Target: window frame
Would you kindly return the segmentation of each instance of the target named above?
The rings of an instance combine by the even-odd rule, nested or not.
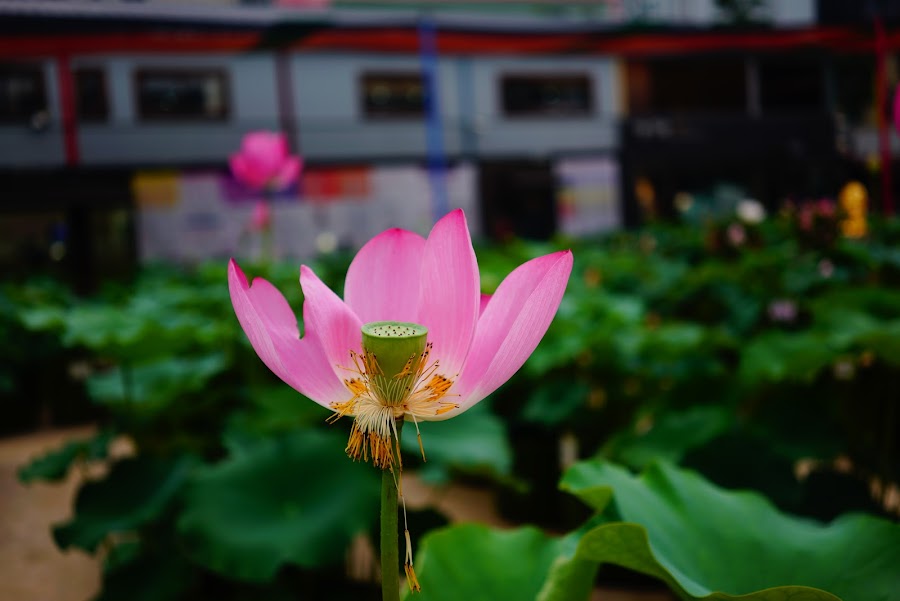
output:
[[[135,69],[133,73],[133,86],[135,113],[136,120],[141,123],[156,124],[175,123],[179,124],[188,123],[203,123],[214,124],[227,122],[231,115],[231,103],[230,74],[227,68],[219,66],[206,67],[202,66],[194,67],[162,66],[142,66]],[[222,108],[218,114],[214,115],[172,114],[168,113],[148,113],[143,110],[141,98],[142,85],[149,77],[159,77],[188,78],[212,76],[220,81],[222,92]]]
[[[556,120],[576,120],[595,117],[600,113],[599,95],[596,89],[596,74],[589,71],[568,71],[557,73],[543,71],[539,72],[502,72],[497,79],[497,97],[499,113],[504,119],[515,120],[551,119]],[[542,109],[515,111],[510,111],[506,98],[507,85],[513,80],[535,80],[543,82],[562,81],[577,81],[585,83],[586,99],[586,108],[582,110],[574,110],[558,111]]]

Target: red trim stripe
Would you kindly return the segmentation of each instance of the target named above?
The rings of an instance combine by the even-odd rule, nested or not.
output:
[[[464,54],[556,54],[560,53],[613,54],[628,57],[718,51],[760,51],[805,48],[817,48],[856,52],[875,52],[875,40],[872,32],[852,27],[820,27],[803,30],[778,30],[744,33],[702,32],[636,33],[614,32],[524,33],[455,31],[446,30],[438,32],[438,50],[443,53]],[[217,52],[241,52],[259,48],[264,42],[266,32],[162,32],[150,32],[23,36],[0,36],[0,54],[6,58],[101,53],[140,52],[170,53]],[[321,30],[300,38],[285,48],[298,51],[345,50],[414,53],[418,51],[417,31],[412,28],[346,28]],[[885,47],[890,50],[900,50],[900,30],[885,32]]]
[[[78,129],[75,92],[74,79],[71,67],[70,56],[62,54],[57,57],[56,65],[60,98],[61,116],[66,165],[72,167],[77,165],[80,160],[80,151],[78,143]]]
[[[479,53],[563,53],[586,49],[589,39],[587,34],[577,33],[555,34],[511,34],[449,31],[439,31],[437,35],[438,52],[470,54]],[[294,43],[292,47],[302,50],[336,50],[345,49],[365,51],[373,50],[408,53],[419,53],[418,31],[411,29],[345,29],[316,32]]]
[[[0,55],[11,58],[64,54],[81,54],[135,52],[186,53],[197,52],[226,52],[250,50],[259,43],[260,34],[243,32],[226,33],[210,32],[141,32],[86,35],[22,36],[0,37]]]
[[[847,46],[863,48],[872,43],[870,34],[849,28],[818,28],[808,30],[743,33],[700,32],[692,33],[612,33],[506,34],[475,32],[441,31],[438,40],[439,51],[446,53],[604,53],[626,55],[643,55],[735,50],[761,50],[806,47],[825,47],[840,48]],[[405,52],[416,52],[418,48],[416,30],[402,29],[354,29],[350,30],[330,30],[314,33],[292,44],[295,49],[324,50],[348,49]],[[900,31],[891,40],[900,48]]]

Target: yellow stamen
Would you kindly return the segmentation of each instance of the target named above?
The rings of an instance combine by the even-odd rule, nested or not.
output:
[[[410,535],[408,529],[405,530],[406,548],[406,557],[404,563],[404,569],[407,579],[407,583],[411,592],[421,592],[421,587],[416,576],[413,565]]]
[[[391,469],[396,460],[402,470],[402,463],[399,452],[399,446],[395,450],[390,437],[384,437],[373,431],[365,432],[359,426],[358,422],[354,420],[347,446],[345,450],[348,456],[355,461],[367,461],[371,458],[373,465],[382,469]]]
[[[350,352],[352,367],[344,367],[355,376],[344,380],[344,385],[352,396],[346,401],[332,403],[331,408],[336,412],[329,419],[330,424],[343,416],[355,416],[346,452],[354,460],[371,461],[377,467],[390,470],[395,464],[400,465],[400,452],[393,421],[408,413],[416,424],[418,444],[424,461],[425,453],[421,435],[418,431],[418,419],[439,416],[458,408],[458,404],[445,400],[455,381],[439,372],[439,361],[429,362],[432,344],[428,342],[421,353],[410,356],[399,372],[391,378],[386,379],[376,356],[370,352]]]
[[[326,420],[329,423],[333,423],[343,416],[354,413],[357,403],[356,397],[344,402],[332,403],[331,406],[335,413]],[[345,380],[345,384],[350,385]]]
[[[420,449],[421,454],[422,456],[423,462],[427,462],[421,435],[418,424],[418,421],[413,413],[412,415],[413,420],[417,433],[417,439]]]
[[[366,385],[363,382],[356,378],[354,378],[349,380],[345,380],[345,384],[348,389],[354,394],[354,397],[358,397],[366,393],[367,389]]]
[[[395,379],[400,379],[412,374],[414,366],[416,362],[415,359],[417,358],[414,356],[409,358],[401,371],[394,376]]]
[[[452,403],[441,403],[441,407],[435,410],[435,415],[442,415],[452,410],[457,409],[459,405]]]

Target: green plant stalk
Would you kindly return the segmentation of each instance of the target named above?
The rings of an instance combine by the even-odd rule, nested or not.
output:
[[[380,537],[382,592],[382,601],[399,601],[400,595],[398,537],[398,505],[399,493],[395,479],[399,477],[399,473],[395,473],[391,468],[382,471]],[[396,453],[400,452],[400,436],[403,423],[402,417],[395,420],[397,436]],[[394,464],[399,465],[399,456]]]

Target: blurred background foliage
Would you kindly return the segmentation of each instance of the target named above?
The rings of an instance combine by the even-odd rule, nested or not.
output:
[[[872,222],[869,237],[852,241],[839,236],[836,214],[798,206],[757,224],[732,215],[686,214],[686,225],[657,224],[595,240],[516,241],[477,248],[485,293],[522,261],[565,246],[574,250],[575,266],[565,298],[546,337],[521,372],[485,402],[455,420],[421,426],[429,462],[422,464],[415,439],[406,437],[407,467],[436,486],[458,479],[494,488],[504,519],[569,534],[558,539],[532,528],[500,533],[481,526],[456,526],[426,535],[417,564],[427,599],[506,598],[579,599],[588,593],[600,563],[613,563],[660,579],[681,597],[749,594],[778,585],[803,585],[810,598],[877,599],[900,589],[896,573],[898,541],[896,486],[900,481],[900,221]],[[194,599],[376,598],[374,579],[348,577],[347,553],[359,533],[373,537],[377,526],[378,474],[369,466],[352,463],[343,453],[349,419],[326,425],[327,412],[277,380],[256,357],[233,314],[226,286],[225,260],[188,267],[149,266],[131,283],[109,285],[91,298],[77,297],[50,279],[5,283],[0,290],[0,400],[5,408],[4,431],[93,420],[100,424],[94,437],[71,442],[21,468],[22,481],[57,481],[76,468],[85,474],[71,521],[53,527],[58,546],[105,554],[103,601]],[[244,265],[249,275],[266,277],[284,292],[299,316],[302,301],[297,264]],[[340,293],[350,255],[329,255],[312,264],[322,279]],[[734,566],[769,553],[781,568],[746,576]],[[427,511],[410,514],[414,538],[445,521]],[[868,558],[866,584],[833,578]],[[466,578],[451,577],[462,558],[470,565]],[[805,551],[822,551],[823,560],[791,559]],[[730,555],[707,557],[727,539]],[[850,545],[859,552],[853,559],[834,554]],[[796,586],[754,598],[797,593]],[[722,488],[756,490],[736,496]],[[804,570],[789,570],[792,561],[804,562]]]

